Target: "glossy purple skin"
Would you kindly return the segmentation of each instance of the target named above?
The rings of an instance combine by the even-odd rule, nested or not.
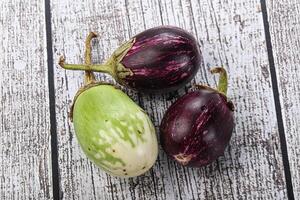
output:
[[[124,66],[132,71],[134,75],[125,77],[123,80],[129,87],[142,91],[148,91],[152,92],[163,91],[163,92],[175,90],[183,86],[193,78],[197,72],[202,61],[202,55],[197,42],[192,35],[180,28],[169,26],[162,26],[150,29],[149,29],[135,36],[135,42],[133,46],[126,55],[121,62]]]
[[[233,106],[231,102],[227,102],[227,99],[224,95],[217,92],[205,89],[201,89],[196,91],[190,92],[178,99],[167,111],[163,119],[160,127],[161,137],[161,141],[163,148],[167,154],[178,162],[183,165],[194,167],[200,167],[211,163],[224,153],[224,151],[230,140],[234,126],[233,111]]]

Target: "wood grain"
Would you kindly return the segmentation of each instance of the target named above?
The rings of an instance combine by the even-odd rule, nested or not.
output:
[[[52,199],[51,156],[50,136],[48,92],[47,67],[46,63],[44,2],[32,1],[11,0],[0,2],[0,63],[1,67],[0,76],[0,136],[1,140],[0,151],[0,199]]]
[[[62,70],[57,64],[55,70],[58,135],[61,198],[68,199],[178,199],[186,200],[191,199],[283,199],[287,198],[274,103],[265,41],[263,24],[259,1],[251,0],[220,1],[216,0],[196,1],[190,0],[151,0],[147,1],[135,0],[120,1],[110,0],[95,1],[89,0],[83,1],[65,0],[67,1],[51,0],[54,60],[64,53],[69,63],[83,63],[84,40],[89,31],[97,31],[100,36],[93,44],[94,62],[101,62],[110,55],[119,44],[137,33],[151,27],[163,24],[175,25],[181,27],[194,34],[200,43],[204,58],[204,64],[199,71],[193,83],[208,83],[212,85],[216,85],[216,78],[208,73],[212,66],[225,65],[230,75],[230,82],[229,94],[236,106],[236,127],[229,147],[224,156],[212,165],[199,169],[183,168],[166,157],[161,148],[158,160],[152,170],[140,177],[128,179],[115,178],[107,175],[92,164],[82,152],[74,135],[74,129],[67,116],[72,99],[76,92],[83,82],[83,73]],[[179,96],[185,93],[190,86],[172,94],[158,95],[146,95],[127,90],[128,94],[149,113],[157,129],[167,107]],[[110,77],[103,75],[98,75],[98,79],[111,81]]]
[[[300,68],[299,70],[300,62],[300,6],[300,2],[296,0],[290,1],[267,1],[267,5],[271,38],[273,49],[275,67],[278,81],[279,93],[283,118],[290,164],[292,180],[294,191],[295,199],[300,199],[300,134],[300,124],[299,126],[300,118]]]

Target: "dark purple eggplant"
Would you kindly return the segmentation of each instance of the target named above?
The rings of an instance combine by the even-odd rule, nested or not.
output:
[[[169,108],[165,114],[160,127],[162,147],[168,155],[179,163],[185,166],[198,167],[204,166],[210,164],[220,156],[224,154],[224,151],[230,140],[234,126],[234,108],[232,102],[228,100],[226,95],[227,89],[227,74],[224,68],[214,68],[211,73],[220,73],[220,77],[218,89],[214,89],[207,86],[198,86],[195,91],[191,91],[181,97],[173,104]]]
[[[168,26],[162,26],[149,29],[133,37],[132,39],[120,46],[104,64],[96,65],[84,65],[64,64],[64,58],[61,57],[60,64],[64,69],[83,70],[107,73],[111,75],[120,84],[140,91],[153,92],[166,92],[178,89],[191,81],[197,72],[202,61],[202,55],[197,42],[193,36],[184,30],[176,27]]]

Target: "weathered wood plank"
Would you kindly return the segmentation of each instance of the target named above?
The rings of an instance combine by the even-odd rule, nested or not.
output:
[[[299,126],[300,118],[300,68],[299,70],[300,62],[300,2],[296,0],[290,1],[284,0],[286,1],[267,1],[268,16],[274,57],[275,68],[278,79],[278,83],[280,99],[286,137],[293,186],[294,190],[295,199],[300,199],[300,124]]]
[[[87,160],[80,148],[74,135],[73,127],[67,116],[70,104],[75,93],[82,83],[84,73],[78,72],[65,71],[56,66],[55,74],[58,132],[59,158],[61,185],[61,196],[66,199],[197,199],[286,199],[285,181],[279,143],[279,139],[265,42],[262,15],[259,8],[260,4],[257,0],[229,1],[208,1],[168,0],[160,1],[156,0],[144,1],[137,0],[129,1],[93,1],[89,0],[82,2],[72,0],[64,1],[52,0],[52,21],[55,61],[62,54],[66,55],[68,62],[77,63],[83,63],[84,40],[89,31],[98,31],[101,36],[94,44],[94,62],[100,62],[107,58],[120,43],[144,29],[163,24],[177,25],[193,33],[201,44],[204,56],[204,65],[198,74],[194,82],[216,84],[216,78],[209,74],[209,67],[217,65],[226,65],[230,75],[230,86],[229,93],[236,105],[236,126],[230,146],[223,157],[210,166],[199,169],[190,169],[181,167],[166,157],[165,153],[160,149],[159,159],[153,169],[141,177],[129,179],[114,178],[105,174]],[[129,95],[149,113],[157,129],[165,110],[177,97],[187,91],[183,89],[172,95],[148,95],[137,93],[127,90]],[[103,80],[112,80],[104,75],[97,75]]]
[[[51,156],[50,136],[48,83],[47,74],[45,26],[44,5],[44,1],[32,1],[10,0],[0,2],[0,63],[1,67],[0,76],[0,136],[1,140],[0,151],[0,199],[52,199]]]

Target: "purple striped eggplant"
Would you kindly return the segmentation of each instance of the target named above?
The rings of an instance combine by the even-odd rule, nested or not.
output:
[[[227,74],[224,68],[214,68],[211,73],[220,73],[220,77],[218,89],[214,89],[207,86],[198,86],[196,90],[188,93],[181,97],[173,104],[170,107],[165,114],[160,127],[161,137],[161,141],[163,148],[168,155],[179,163],[185,166],[200,167],[211,163],[224,153],[224,151],[230,140],[234,126],[234,121],[233,106],[232,102],[228,100],[226,96],[227,88]]]
[[[202,61],[202,55],[198,44],[193,36],[184,30],[176,27],[168,26],[160,26],[145,31],[135,36],[127,42],[120,46],[104,64],[96,65],[83,65],[65,64],[63,58],[61,59],[60,64],[64,69],[83,70],[107,73],[111,75],[120,84],[136,90],[148,92],[166,92],[178,89],[191,81],[197,72]]]

